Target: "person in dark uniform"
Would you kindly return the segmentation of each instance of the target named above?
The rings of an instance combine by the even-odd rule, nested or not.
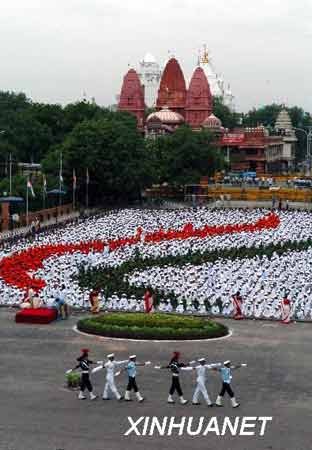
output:
[[[81,370],[81,374],[80,391],[78,397],[81,400],[87,399],[86,398],[84,394],[85,389],[87,388],[89,392],[91,401],[92,400],[94,400],[98,397],[93,393],[93,388],[90,379],[90,365],[94,364],[93,361],[89,360],[89,350],[87,349],[83,349],[81,350],[82,354],[77,359],[78,363],[74,370],[79,369]]]
[[[185,404],[189,401],[185,399],[184,399],[179,377],[180,373],[180,369],[183,369],[182,370],[187,368],[187,364],[182,363],[179,361],[180,357],[180,352],[174,352],[172,358],[170,362],[167,366],[160,366],[157,368],[164,369],[170,369],[170,370],[172,374],[172,381],[171,386],[169,391],[168,402],[169,403],[174,403],[173,395],[176,391],[179,396],[181,404]]]

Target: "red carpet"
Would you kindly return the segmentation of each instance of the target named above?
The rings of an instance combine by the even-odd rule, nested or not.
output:
[[[56,309],[43,308],[39,308],[33,309],[29,309],[24,309],[16,313],[15,319],[16,323],[24,323],[43,324],[47,324],[57,319],[57,313]]]

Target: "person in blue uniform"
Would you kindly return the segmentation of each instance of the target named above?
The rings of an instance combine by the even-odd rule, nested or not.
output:
[[[127,401],[131,401],[131,393],[132,389],[135,392],[137,399],[139,402],[143,402],[144,398],[140,393],[136,382],[137,366],[145,366],[149,364],[150,364],[150,362],[140,363],[136,361],[136,355],[133,355],[129,356],[129,361],[125,369],[127,371],[128,377],[128,382],[124,398],[126,402]]]
[[[214,368],[215,371],[219,371],[221,376],[222,382],[222,387],[220,392],[216,400],[215,406],[222,407],[222,400],[226,392],[231,399],[232,407],[235,408],[239,407],[240,405],[236,400],[234,393],[231,387],[232,375],[232,371],[239,368],[243,366],[242,364],[236,365],[237,366],[231,365],[230,359],[224,362],[222,367],[218,368]]]

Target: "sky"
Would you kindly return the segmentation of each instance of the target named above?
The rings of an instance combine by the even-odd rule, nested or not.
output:
[[[188,79],[196,65],[198,50],[205,43],[212,57],[215,68],[231,86],[236,99],[237,110],[242,111],[274,102],[300,106],[312,113],[312,0],[139,0],[0,0],[0,90],[23,92],[35,101],[64,104],[82,99],[84,91],[88,99],[94,97],[97,103],[104,106],[116,103],[116,96],[120,90],[123,76],[130,65],[136,68],[146,52],[151,52],[160,64],[164,63],[169,51],[178,59]]]

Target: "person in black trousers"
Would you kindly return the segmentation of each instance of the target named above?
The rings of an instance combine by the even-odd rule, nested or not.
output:
[[[127,371],[128,377],[128,382],[124,398],[125,398],[125,401],[131,401],[131,399],[130,395],[132,390],[134,391],[138,401],[143,403],[144,399],[140,393],[136,382],[137,366],[146,366],[150,364],[150,360],[144,363],[140,363],[136,361],[136,355],[132,355],[130,356],[129,357],[129,361],[125,369]]]
[[[246,366],[246,364],[232,365],[230,359],[224,362],[222,367],[214,368],[213,370],[219,371],[221,376],[222,384],[221,390],[216,400],[215,406],[222,407],[222,400],[226,392],[228,394],[231,400],[232,406],[234,408],[240,407],[240,403],[237,402],[233,391],[231,386],[232,376],[232,370],[238,369],[238,368]]]
[[[171,370],[172,376],[172,381],[171,386],[169,391],[168,402],[169,403],[174,403],[173,395],[176,391],[180,399],[180,403],[185,404],[189,401],[185,399],[184,399],[179,377],[180,373],[180,369],[187,368],[187,365],[179,361],[180,357],[180,352],[174,352],[171,360],[169,364],[168,365],[163,367],[161,366],[158,368],[164,369],[166,368]]]
[[[98,397],[93,393],[93,388],[90,379],[90,365],[94,364],[93,361],[89,360],[89,350],[87,349],[83,349],[81,350],[82,354],[77,359],[78,363],[74,370],[78,369],[82,370],[81,371],[80,391],[78,397],[81,400],[87,399],[86,398],[84,394],[85,389],[89,390],[90,398],[92,401]],[[69,374],[72,371],[68,371]]]

